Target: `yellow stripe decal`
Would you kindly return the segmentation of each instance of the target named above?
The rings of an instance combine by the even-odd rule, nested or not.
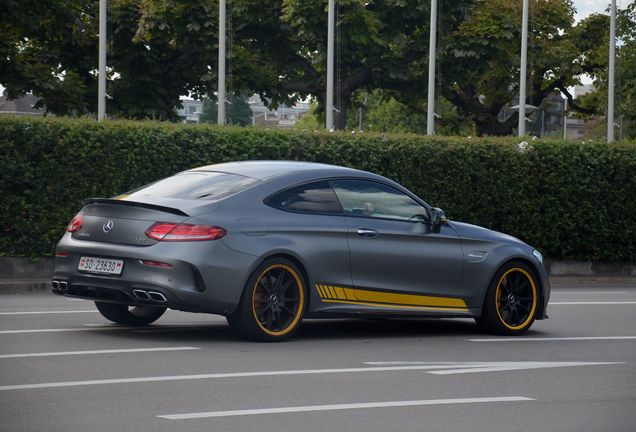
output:
[[[339,287],[334,287],[334,291],[335,290],[338,297],[338,299],[342,299],[346,300],[346,296],[344,292],[343,288]]]
[[[321,287],[320,285],[316,284],[315,286],[317,291],[318,291],[319,296],[322,298],[324,298],[324,296],[322,292]]]
[[[357,289],[326,285],[316,285],[323,301],[333,303],[356,304],[368,305],[382,307],[387,307],[413,309],[445,310],[468,311],[468,307],[464,300],[460,298],[431,296],[374,291]]]
[[[330,298],[334,299],[338,298],[337,297],[334,290],[332,286],[327,286],[330,294]]]
[[[458,298],[440,297],[406,294],[371,291],[355,289],[357,300],[369,302],[421,306],[452,307],[468,308],[466,304],[463,300]]]

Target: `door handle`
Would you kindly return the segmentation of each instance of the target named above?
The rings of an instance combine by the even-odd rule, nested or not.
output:
[[[379,234],[378,231],[372,229],[364,228],[359,228],[358,230],[357,228],[357,233],[359,236],[366,237],[375,237]]]

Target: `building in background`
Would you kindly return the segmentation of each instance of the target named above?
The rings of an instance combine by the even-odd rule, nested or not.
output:
[[[261,101],[260,96],[255,94],[249,98],[248,102],[253,115],[252,120],[252,125],[273,128],[288,128],[293,127],[300,118],[309,111],[310,106],[309,102],[299,102],[292,106],[280,105],[278,109],[272,110]]]
[[[203,101],[186,98],[181,98],[182,108],[177,108],[176,111],[180,121],[184,123],[200,123],[200,118],[203,113]]]
[[[568,116],[566,119],[567,123],[566,134],[566,138],[571,139],[577,139],[581,140],[586,139],[590,139],[594,137],[594,132],[598,129],[601,122],[601,119],[594,117],[587,119],[577,118]],[[584,95],[593,92],[594,88],[593,84],[588,84],[586,85],[575,86],[573,92],[573,98],[577,99]]]
[[[14,115],[37,116],[41,116],[45,114],[46,110],[42,108],[35,108],[35,106],[38,101],[37,97],[31,94],[27,94],[15,99],[8,99],[6,89],[0,97],[0,115]]]

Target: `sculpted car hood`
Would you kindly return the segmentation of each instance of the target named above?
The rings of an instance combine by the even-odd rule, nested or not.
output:
[[[448,222],[461,238],[471,238],[490,241],[504,242],[511,243],[524,244],[526,243],[517,238],[506,234],[471,224],[453,221]]]

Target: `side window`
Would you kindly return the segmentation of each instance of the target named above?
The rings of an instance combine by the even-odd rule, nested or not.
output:
[[[265,203],[269,205],[284,210],[307,213],[334,214],[342,214],[342,209],[333,190],[326,181],[321,181],[297,186],[280,192],[270,197]]]
[[[409,196],[390,186],[378,182],[363,180],[335,180],[330,182],[343,208],[345,215],[392,219],[406,221],[428,221],[428,214],[425,208]]]

